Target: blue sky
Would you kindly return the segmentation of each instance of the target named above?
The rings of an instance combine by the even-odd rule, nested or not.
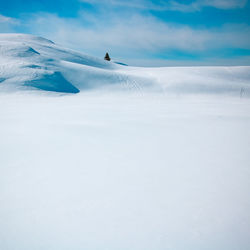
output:
[[[246,0],[138,0],[129,1],[116,0],[0,0],[0,32],[15,32],[28,33],[45,37],[70,48],[75,49],[94,56],[103,57],[107,50],[113,59],[133,65],[149,66],[182,65],[250,65],[250,3]]]

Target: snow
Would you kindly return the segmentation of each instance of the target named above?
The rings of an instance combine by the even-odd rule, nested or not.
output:
[[[250,101],[249,94],[250,74],[249,67],[226,67],[140,68],[118,65],[62,48],[46,39],[20,34],[0,34],[0,41],[0,225],[0,249],[22,250],[45,249],[86,249],[183,250],[217,249],[236,250],[250,248],[250,201],[249,197],[250,183]]]
[[[178,94],[182,94],[186,93],[191,94],[201,93],[206,94],[223,94],[235,96],[250,96],[250,67],[185,67],[151,68],[141,68],[124,66],[82,54],[62,47],[53,43],[52,41],[34,36],[21,34],[0,34],[0,77],[1,81],[0,90],[5,91],[26,90],[31,88],[68,93],[76,93],[90,89],[94,90],[105,87],[125,91],[123,90],[146,92],[162,92]]]

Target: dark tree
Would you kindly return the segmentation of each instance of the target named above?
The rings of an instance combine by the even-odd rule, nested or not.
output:
[[[111,59],[108,53],[107,52],[104,58],[105,60],[110,61]]]

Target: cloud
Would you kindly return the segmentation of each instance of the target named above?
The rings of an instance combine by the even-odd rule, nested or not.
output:
[[[166,1],[162,0],[155,1],[151,0],[135,0],[131,1],[115,0],[101,0],[103,1],[95,0],[80,0],[83,2],[91,4],[96,6],[101,5],[105,5],[105,7],[117,7],[121,6],[129,8],[145,9],[161,11],[167,11],[165,10],[173,11],[190,12],[199,11],[205,7],[210,7],[227,10],[228,9],[243,8],[246,4],[248,0],[195,0],[188,4],[184,4],[181,2],[173,0]]]
[[[182,4],[176,1],[171,1],[171,2],[168,7],[170,9],[168,10],[173,10],[185,12],[190,12],[199,11],[206,7],[212,7],[214,8],[227,10],[228,9],[242,8],[246,5],[247,1],[248,0],[197,0],[189,4]]]
[[[14,18],[5,16],[0,14],[0,32],[14,32],[16,27],[17,26],[18,26],[20,22],[19,21],[19,20]]]
[[[197,5],[203,7],[208,6],[216,8],[225,9],[243,8],[246,5],[247,1],[248,0],[200,0],[196,1],[196,3]]]
[[[126,17],[108,16],[108,26],[105,20],[105,13],[96,15],[98,16],[82,13],[78,19],[61,18],[55,15],[43,13],[44,14],[34,15],[29,19],[25,25],[31,33],[43,36],[53,40],[58,43],[96,56],[103,56],[103,53],[107,51],[111,52],[111,56],[115,55],[119,58],[136,58],[140,57],[149,58],[160,55],[168,54],[171,50],[198,55],[205,55],[215,50],[230,48],[250,49],[250,27],[246,25],[227,24],[219,28],[207,29],[195,29],[185,25],[176,25],[172,23],[166,23],[152,16],[144,16],[137,14],[132,15],[124,21]]]
[[[0,14],[0,23],[5,23],[14,24],[18,24],[19,22],[17,19],[10,17],[5,16]]]
[[[223,58],[223,54],[214,55],[218,52],[228,49],[237,49],[250,50],[250,26],[245,24],[224,24],[223,26],[215,28],[196,28],[191,26],[163,21],[147,13],[147,14],[128,8],[119,8],[115,11],[109,11],[105,8],[101,8],[93,12],[85,9],[78,13],[77,18],[70,18],[60,17],[55,14],[47,13],[26,14],[21,21],[0,15],[0,32],[22,32],[34,34],[48,38],[64,46],[81,51],[87,54],[99,57],[103,57],[106,51],[110,52],[111,57],[117,60],[123,60],[132,64],[137,61],[147,66],[152,59],[157,63],[162,62],[167,58],[183,60],[207,60],[211,55]],[[142,1],[136,0],[130,3],[122,1],[118,1],[121,4],[125,4],[129,5],[142,3]],[[210,0],[211,5],[214,0]],[[87,0],[92,2],[96,0]],[[218,0],[216,4],[220,4]]]

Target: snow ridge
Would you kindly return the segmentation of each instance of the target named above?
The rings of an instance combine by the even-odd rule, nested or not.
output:
[[[88,56],[72,50],[64,48],[47,39],[31,35],[21,34],[0,34],[0,91],[12,91],[32,89],[70,93],[75,93],[92,89],[107,89],[130,90],[139,92],[150,91],[179,94],[194,94],[198,93],[209,94],[222,94],[231,95],[250,96],[250,67],[173,67],[153,68],[131,67]]]

